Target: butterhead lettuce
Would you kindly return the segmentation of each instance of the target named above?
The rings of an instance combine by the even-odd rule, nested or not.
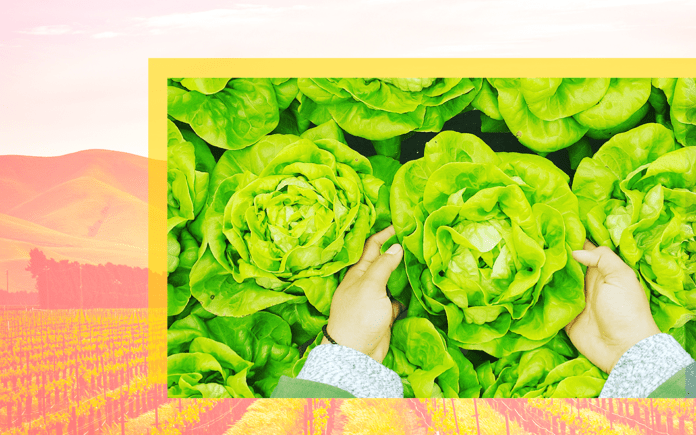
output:
[[[542,155],[568,147],[576,143],[585,135],[597,139],[605,139],[634,127],[642,120],[649,110],[648,99],[651,93],[650,79],[568,78],[523,78],[507,79],[487,79],[497,92],[497,101],[491,98],[494,93],[482,95],[475,103],[489,121],[481,124],[491,131],[492,121],[503,119],[509,129],[523,145]]]
[[[215,162],[209,148],[194,134],[185,129],[181,131],[174,122],[168,119],[167,170],[167,251],[168,255],[167,270],[169,276],[168,283],[168,315],[175,315],[181,312],[190,298],[189,282],[188,275],[197,255],[198,243],[189,231],[193,222],[201,214],[208,197],[209,173]]]
[[[661,122],[673,130],[676,140],[684,146],[696,146],[696,78],[657,78],[652,80],[652,84],[654,88],[659,89],[651,98],[651,103],[660,117],[665,120]]]
[[[301,104],[298,109],[301,116],[310,120],[317,125],[332,119],[343,129],[352,135],[372,140],[378,153],[399,159],[400,149],[400,137],[411,132],[439,132],[446,121],[463,111],[472,101],[481,87],[481,79],[454,78],[299,78],[298,83]]]
[[[395,174],[391,195],[392,215],[397,236],[403,247],[406,272],[415,296],[429,316],[446,317],[447,335],[462,348],[482,350],[497,357],[519,351],[533,349],[546,343],[584,308],[583,275],[579,265],[571,256],[571,251],[582,247],[585,233],[579,218],[577,200],[570,190],[567,176],[547,160],[539,156],[513,153],[494,153],[483,141],[472,135],[446,131],[439,134],[426,144],[423,158],[408,162]]]
[[[236,78],[192,79],[172,80],[168,89],[168,115],[180,122],[189,124],[194,132],[211,145],[226,149],[240,149],[256,143],[260,138],[271,132],[278,126],[281,111],[288,107],[297,94],[296,79]]]
[[[221,316],[244,316],[274,305],[292,301],[298,304],[306,300],[321,313],[328,315],[332,296],[338,284],[338,273],[359,260],[364,244],[376,221],[379,192],[384,183],[372,175],[372,168],[368,159],[348,147],[338,126],[332,121],[298,135],[268,135],[251,147],[224,153],[217,164],[211,178],[211,196],[203,222],[203,239],[199,258],[191,270],[191,291],[206,310]]]
[[[580,163],[573,182],[573,189],[579,200],[581,215],[589,234],[595,242],[616,250],[628,265],[634,268],[649,291],[649,298],[654,319],[663,333],[680,327],[696,316],[696,147],[681,148],[670,130],[659,124],[646,124],[628,132],[616,135],[604,144],[592,158],[585,159]]]
[[[448,397],[452,398],[467,397],[478,397],[480,389],[477,376],[472,363],[467,360],[456,346],[427,319],[416,317],[409,317],[394,323],[389,351],[383,362],[385,366],[395,371],[402,377],[405,398]]]

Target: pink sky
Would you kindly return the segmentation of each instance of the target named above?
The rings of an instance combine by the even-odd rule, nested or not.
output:
[[[86,0],[43,2],[31,0],[4,5],[0,39],[0,90],[2,97],[0,107],[0,154],[57,155],[98,147],[147,156],[147,59],[155,57],[696,57],[696,1],[627,0],[551,1],[481,0],[477,1],[371,0],[344,2],[308,0],[247,2],[171,0],[167,2]]]

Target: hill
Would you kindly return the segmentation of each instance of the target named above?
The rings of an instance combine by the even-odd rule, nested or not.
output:
[[[34,291],[34,279],[24,269],[29,258],[29,249],[39,247],[50,257],[58,260],[67,259],[91,264],[110,263],[147,268],[148,194],[147,176],[148,159],[127,153],[103,150],[87,150],[58,157],[35,157],[12,155],[0,156],[0,272],[9,271],[10,291]],[[5,279],[0,281],[0,290],[5,288]]]

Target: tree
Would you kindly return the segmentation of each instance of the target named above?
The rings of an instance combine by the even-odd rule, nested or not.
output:
[[[48,297],[48,293],[47,272],[49,268],[49,261],[43,252],[37,248],[30,249],[30,260],[25,270],[29,271],[36,280],[36,288],[39,294],[39,303],[42,308],[50,308],[49,304],[51,302]]]

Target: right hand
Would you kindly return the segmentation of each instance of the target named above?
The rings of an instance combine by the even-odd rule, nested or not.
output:
[[[639,341],[661,332],[654,321],[651,313],[650,306],[642,286],[636,277],[635,272],[627,265],[608,247],[596,247],[587,240],[583,250],[573,251],[573,257],[587,268],[585,279],[585,291],[586,307],[565,329],[569,337],[578,350],[593,363],[608,374],[624,353]]]

